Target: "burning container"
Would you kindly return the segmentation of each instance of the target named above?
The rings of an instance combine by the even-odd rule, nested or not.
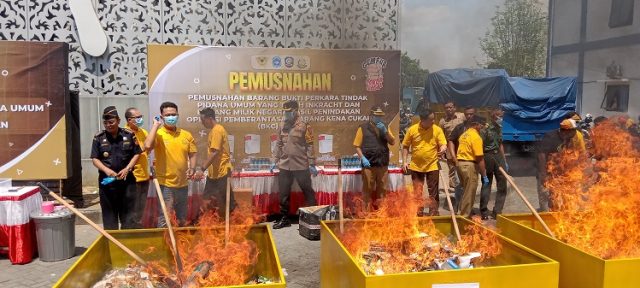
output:
[[[53,287],[90,287],[104,276],[106,272],[113,268],[122,268],[133,262],[132,258],[103,236],[100,236],[61,278]],[[255,274],[267,277],[278,283],[268,284],[226,286],[224,287],[232,287],[284,288],[286,285],[269,225],[253,225],[247,237],[255,242],[259,250],[258,261],[255,267]],[[111,235],[147,261],[173,262],[173,257],[171,251],[165,240],[166,229],[143,229],[139,230],[126,230],[110,231]],[[193,232],[198,228],[180,228],[176,231]],[[143,251],[149,251],[149,247],[155,247],[154,251],[150,253],[143,253]],[[219,233],[224,233],[223,227]]]
[[[559,288],[573,288],[577,287],[585,288],[640,287],[640,263],[640,258],[611,259],[606,260],[583,251],[547,235],[541,225],[533,215],[525,214],[498,216],[497,225],[503,235],[559,262],[560,266]],[[552,231],[556,225],[552,213],[539,214]]]
[[[498,288],[502,287],[539,288],[558,286],[558,278],[559,264],[553,260],[498,234],[502,246],[502,253],[492,259],[492,266],[467,269],[417,272],[368,276],[363,269],[336,236],[339,232],[339,221],[323,221],[321,229],[321,288],[346,288],[353,287],[372,288],[395,287],[438,287],[432,285],[443,284],[458,284],[467,283],[469,287],[487,287]],[[440,216],[431,218],[439,231],[446,235],[451,235],[453,231],[453,226],[449,217]],[[462,232],[467,225],[479,225],[459,216],[458,223]],[[371,221],[386,221],[385,220],[351,220],[356,222]],[[429,221],[429,217],[422,219],[419,221]]]

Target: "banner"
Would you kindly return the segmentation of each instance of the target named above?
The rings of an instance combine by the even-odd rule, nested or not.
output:
[[[391,131],[397,138],[400,91],[400,51],[293,49],[148,45],[150,114],[148,119],[160,113],[159,106],[164,100],[178,104],[180,117],[178,126],[191,131],[196,139],[201,158],[206,156],[206,143],[208,130],[201,125],[199,118],[199,110],[209,107],[215,110],[218,123],[224,126],[230,135],[230,144],[236,169],[246,167],[253,158],[264,158],[271,157],[279,129],[283,122],[282,104],[289,100],[298,100],[302,118],[311,125],[314,135],[314,144],[318,164],[333,163],[340,157],[354,154],[353,139],[358,126],[368,121],[371,108],[379,105],[386,113],[385,122],[391,124]],[[399,149],[398,143],[392,151],[392,161],[397,162]]]
[[[15,41],[0,41],[0,178],[11,178],[15,180],[60,179],[67,178],[68,170],[65,114],[68,89],[67,64],[68,47],[67,43]]]

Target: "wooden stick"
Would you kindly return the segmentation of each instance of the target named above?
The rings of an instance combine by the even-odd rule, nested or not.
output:
[[[340,233],[344,233],[344,215],[343,190],[342,171],[341,160],[339,160],[338,163],[338,200],[339,208],[338,206],[339,212],[338,210],[339,216],[339,221]]]
[[[461,236],[458,225],[457,220],[457,219],[453,206],[450,196],[449,191],[450,187],[448,182],[448,178],[444,176],[444,172],[440,169],[439,171],[440,179],[443,182],[446,199],[449,209],[453,225],[457,240],[461,242]]]
[[[173,252],[174,250],[174,257],[176,260],[176,264],[178,272],[182,272],[183,269],[181,260],[177,246],[175,237],[172,225],[171,220],[169,216],[162,192],[158,181],[156,175],[154,175],[153,181],[158,199],[167,225]]]
[[[231,184],[231,180],[232,182],[231,175],[227,178],[226,192],[225,215],[225,248],[229,242],[230,224],[230,204]]]
[[[82,213],[52,191],[49,190],[49,195],[55,199],[73,212],[81,218],[96,230],[113,243],[138,262],[143,265],[148,264],[144,260],[111,235],[102,228],[92,221]]]
[[[526,198],[523,193],[518,187],[515,183],[511,176],[501,167],[499,167],[499,171],[504,175],[507,180],[516,191],[520,197],[525,203],[526,205],[533,214],[541,224],[546,232],[552,237],[555,238],[555,236],[536,210]]]

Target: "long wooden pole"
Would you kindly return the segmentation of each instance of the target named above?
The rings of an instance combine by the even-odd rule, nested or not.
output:
[[[507,180],[512,186],[516,191],[520,197],[525,203],[526,205],[533,214],[541,224],[546,232],[552,237],[555,238],[555,236],[536,210],[526,198],[523,193],[515,183],[511,176],[501,167],[499,167],[499,171],[504,175]]]
[[[48,194],[69,209],[78,216],[109,240],[138,262],[143,265],[148,264],[142,258],[132,251],[127,247],[108,233],[102,228],[92,221],[81,212],[71,205],[66,201],[52,191],[45,189],[49,191]],[[42,187],[42,185],[39,186]]]
[[[177,246],[175,237],[172,225],[171,220],[169,216],[162,192],[158,181],[156,175],[154,175],[153,181],[158,198],[167,226],[174,255],[178,272],[182,272],[183,269],[181,260]]]
[[[443,184],[444,186],[444,190],[450,213],[455,233],[458,241],[460,241],[461,237],[458,225],[456,216],[450,196],[449,190],[450,188],[448,180],[448,177],[445,177],[442,169],[440,169],[439,172],[440,180]]]

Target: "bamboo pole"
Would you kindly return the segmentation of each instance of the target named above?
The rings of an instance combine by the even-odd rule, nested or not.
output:
[[[443,175],[443,170],[440,169],[439,172],[440,180],[443,182],[445,194],[449,209],[453,225],[457,240],[459,241],[461,240],[461,236],[458,225],[457,220],[457,218],[452,204],[449,191],[450,187],[449,185],[448,178]]]
[[[504,175],[507,180],[511,185],[520,197],[525,203],[526,205],[533,214],[541,224],[546,232],[552,237],[555,238],[555,236],[536,210],[526,198],[523,193],[515,183],[511,176],[501,167],[499,167],[499,171]]]
[[[158,198],[165,220],[169,234],[172,248],[176,262],[178,272],[182,272],[183,269],[181,260],[177,246],[175,237],[171,221],[169,214],[167,210],[159,183],[157,179],[156,175],[154,175],[153,181]]]

